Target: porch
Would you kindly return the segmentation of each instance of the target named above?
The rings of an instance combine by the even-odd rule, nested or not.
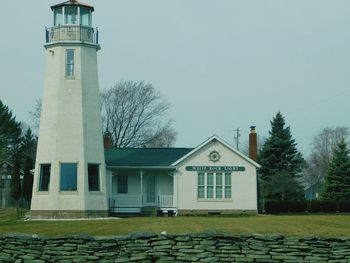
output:
[[[122,170],[112,171],[111,180],[111,184],[109,199],[109,209],[110,215],[121,214],[161,215],[164,213],[171,215],[176,214],[176,205],[174,195],[174,176],[172,171],[164,170],[159,171],[155,170],[148,171]]]

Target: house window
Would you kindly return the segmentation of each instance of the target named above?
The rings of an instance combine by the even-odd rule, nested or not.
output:
[[[1,178],[0,179],[0,189],[4,189],[5,187],[5,180]]]
[[[198,199],[231,199],[231,173],[198,173],[197,188],[197,193]]]
[[[66,52],[66,77],[69,78],[73,78],[74,76],[74,49],[67,49]]]
[[[100,183],[99,168],[99,164],[88,164],[88,179],[89,191],[100,191]]]
[[[118,175],[117,178],[118,178],[117,181],[117,190],[118,194],[127,194],[128,192],[128,176],[126,175]]]
[[[223,197],[223,182],[222,178],[223,174],[221,173],[216,173],[216,186],[215,195],[216,199],[224,198]]]
[[[231,175],[230,173],[226,173],[225,176],[225,198],[231,198]]]
[[[39,182],[39,186],[38,190],[41,191],[47,191],[49,190],[50,176],[51,165],[49,164],[41,164],[40,167]]]
[[[76,191],[77,189],[77,163],[61,163],[60,170],[60,191]]]
[[[203,173],[198,173],[198,198],[205,198],[205,174]]]

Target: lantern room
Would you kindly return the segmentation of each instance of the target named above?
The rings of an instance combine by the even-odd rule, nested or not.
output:
[[[71,0],[63,3],[52,6],[51,7],[54,13],[54,26],[65,25],[80,25],[90,27],[92,26],[92,12],[95,10],[92,6],[85,4],[79,2],[75,0]]]
[[[71,0],[55,5],[51,6],[53,13],[53,27],[46,30],[46,43],[58,42],[77,41],[98,44],[98,33],[97,29],[92,29],[92,12],[94,11],[94,7],[90,5],[80,2],[76,0]]]

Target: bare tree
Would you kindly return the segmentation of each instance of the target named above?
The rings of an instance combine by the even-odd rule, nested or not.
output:
[[[152,84],[148,83],[131,81],[121,81],[102,93],[102,113],[105,131],[106,129],[112,134],[114,146],[117,147],[168,147],[172,146],[176,138],[176,133],[172,127],[172,122],[168,120],[167,115],[170,105],[155,89]]]
[[[337,127],[335,128],[325,127],[319,134],[314,137],[311,145],[312,151],[307,160],[308,166],[305,172],[303,177],[304,183],[308,186],[319,185],[323,185],[325,175],[332,157],[334,150],[341,141],[342,139],[346,139],[349,135],[349,128],[345,127]]]
[[[29,113],[31,121],[31,125],[32,131],[36,134],[38,133],[40,122],[41,109],[42,105],[42,101],[41,99],[37,99],[33,108]]]

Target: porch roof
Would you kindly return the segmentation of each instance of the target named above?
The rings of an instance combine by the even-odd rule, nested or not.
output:
[[[165,167],[170,166],[179,159],[187,154],[193,150],[193,148],[111,148],[109,149],[105,149],[105,158],[107,166],[124,167]]]

